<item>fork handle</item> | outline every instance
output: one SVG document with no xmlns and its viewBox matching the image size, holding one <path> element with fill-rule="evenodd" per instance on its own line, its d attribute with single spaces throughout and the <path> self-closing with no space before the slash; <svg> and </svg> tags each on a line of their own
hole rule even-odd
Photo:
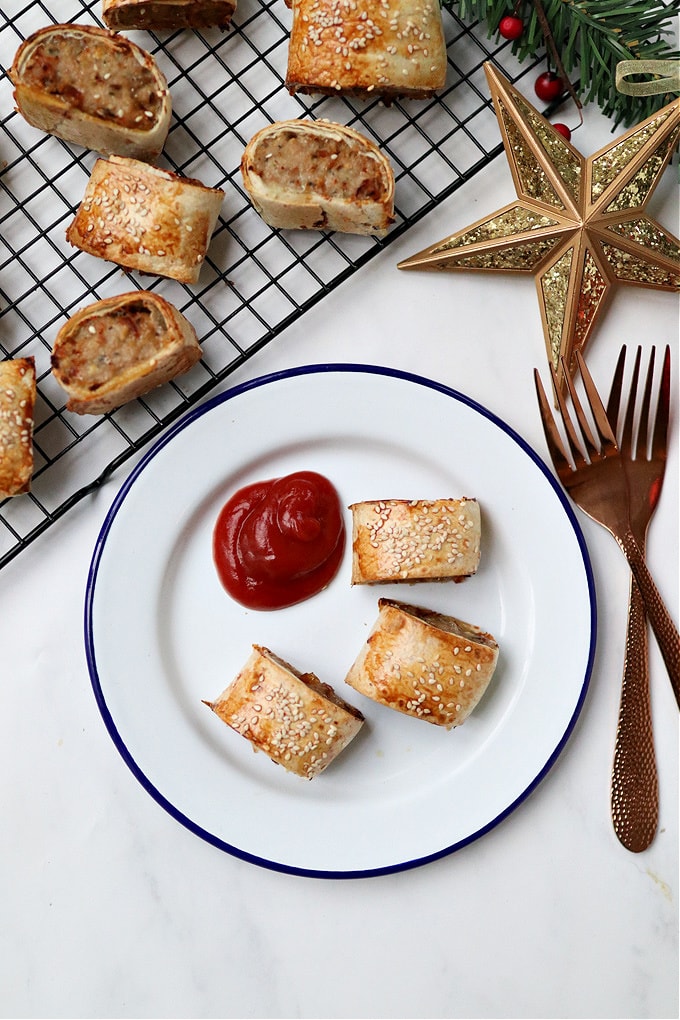
<svg viewBox="0 0 680 1020">
<path fill-rule="evenodd" d="M 653 734 L 649 683 L 647 619 L 637 580 L 632 576 L 631 581 L 624 667 L 611 781 L 611 812 L 614 830 L 620 842 L 630 851 L 637 853 L 647 849 L 654 839 L 658 824 L 658 781 Z"/>
<path fill-rule="evenodd" d="M 646 611 L 666 666 L 677 703 L 680 709 L 680 637 L 648 569 L 643 554 L 629 528 L 617 540 L 627 558 L 639 587 Z"/>
</svg>

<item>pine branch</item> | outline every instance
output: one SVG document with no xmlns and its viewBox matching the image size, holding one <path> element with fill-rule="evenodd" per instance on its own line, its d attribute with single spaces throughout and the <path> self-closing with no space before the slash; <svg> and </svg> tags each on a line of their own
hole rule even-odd
<svg viewBox="0 0 680 1020">
<path fill-rule="evenodd" d="M 680 58 L 680 53 L 671 47 L 666 38 L 672 35 L 680 7 L 680 0 L 542 0 L 542 4 L 556 48 L 565 71 L 569 76 L 576 94 L 583 103 L 596 102 L 607 116 L 613 117 L 616 125 L 622 123 L 627 126 L 640 122 L 674 99 L 676 95 L 667 93 L 654 96 L 631 96 L 620 93 L 615 86 L 616 65 L 623 60 L 667 60 Z M 532 0 L 443 0 L 445 6 L 456 10 L 462 21 L 486 21 L 489 38 L 497 33 L 499 20 L 509 13 L 516 13 L 525 22 L 523 35 L 511 46 L 519 62 L 537 55 L 546 48 L 546 38 Z"/>
</svg>

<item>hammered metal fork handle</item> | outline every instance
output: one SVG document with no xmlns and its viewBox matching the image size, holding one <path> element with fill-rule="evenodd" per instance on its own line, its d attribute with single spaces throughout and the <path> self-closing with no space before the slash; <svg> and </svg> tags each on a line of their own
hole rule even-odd
<svg viewBox="0 0 680 1020">
<path fill-rule="evenodd" d="M 678 706 L 680 707 L 680 636 L 669 614 L 647 567 L 642 553 L 630 529 L 615 537 L 627 558 L 639 587 L 646 611 L 666 666 Z"/>
<path fill-rule="evenodd" d="M 611 811 L 614 830 L 619 840 L 628 850 L 637 853 L 647 849 L 652 842 L 657 831 L 659 807 L 658 781 L 652 724 L 649 677 L 647 615 L 637 582 L 632 575 L 631 581 L 624 667 L 611 784 Z"/>
</svg>

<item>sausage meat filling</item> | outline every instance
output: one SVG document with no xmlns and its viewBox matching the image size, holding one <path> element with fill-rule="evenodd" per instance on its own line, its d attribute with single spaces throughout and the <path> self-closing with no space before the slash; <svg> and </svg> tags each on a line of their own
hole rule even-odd
<svg viewBox="0 0 680 1020">
<path fill-rule="evenodd" d="M 24 83 L 65 100 L 73 107 L 91 116 L 114 121 L 124 127 L 148 131 L 156 122 L 162 98 L 158 91 L 158 84 L 151 71 L 130 54 L 123 41 L 96 42 L 72 32 L 55 32 L 34 47 L 22 72 Z"/>
<path fill-rule="evenodd" d="M 82 322 L 70 335 L 53 360 L 53 366 L 66 386 L 76 380 L 85 389 L 94 392 L 113 378 L 151 359 L 158 354 L 163 344 L 166 331 L 166 325 L 160 312 L 142 302 L 133 302 L 105 314 L 92 316 Z"/>
<path fill-rule="evenodd" d="M 365 200 L 380 200 L 384 194 L 386 185 L 381 168 L 374 158 L 342 138 L 320 136 L 314 140 L 295 131 L 281 131 L 261 141 L 257 147 L 251 168 L 261 179 L 264 185 L 269 185 L 297 193 L 305 192 L 327 199 L 339 198 Z"/>
</svg>

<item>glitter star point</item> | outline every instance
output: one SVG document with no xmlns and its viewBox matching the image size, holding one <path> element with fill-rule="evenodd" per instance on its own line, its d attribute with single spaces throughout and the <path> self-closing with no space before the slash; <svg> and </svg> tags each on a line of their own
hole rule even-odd
<svg viewBox="0 0 680 1020">
<path fill-rule="evenodd" d="M 399 263 L 398 268 L 447 271 L 477 270 L 534 275 L 548 359 L 561 379 L 562 358 L 571 372 L 577 351 L 583 351 L 618 285 L 629 284 L 665 290 L 680 289 L 680 249 L 678 240 L 644 210 L 680 138 L 680 100 L 677 100 L 586 159 L 491 65 L 487 63 L 485 69 L 518 200 Z"/>
</svg>

